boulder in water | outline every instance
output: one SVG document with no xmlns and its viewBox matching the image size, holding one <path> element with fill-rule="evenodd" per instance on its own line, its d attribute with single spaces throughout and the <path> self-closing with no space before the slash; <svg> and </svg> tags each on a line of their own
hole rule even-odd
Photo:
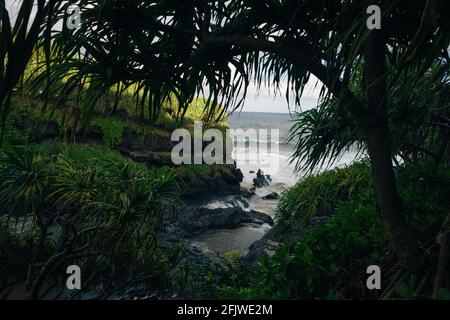
<svg viewBox="0 0 450 320">
<path fill-rule="evenodd" d="M 265 223 L 271 225 L 269 226 L 273 226 L 274 224 L 272 217 L 264 213 L 259 212 L 254 210 L 250 210 L 252 211 L 247 212 L 248 217 L 252 220 L 250 221 L 245 221 L 244 219 L 244 222 L 250 222 L 258 224 L 263 224 Z"/>
<path fill-rule="evenodd" d="M 240 227 L 244 223 L 252 223 L 260 225 L 267 224 L 274 225 L 273 219 L 268 215 L 259 212 L 253 211 L 248 212 L 244 210 L 239 206 L 234 207 L 220 208 L 211 209 L 206 207 L 188 207 L 184 208 L 183 212 L 179 218 L 174 224 L 166 226 L 164 231 L 160 235 L 163 239 L 186 238 L 190 238 L 201 234 L 212 229 L 232 229 Z"/>
<path fill-rule="evenodd" d="M 267 187 L 271 185 L 271 181 L 272 181 L 271 177 L 268 175 L 264 175 L 264 173 L 260 168 L 258 171 L 255 179 L 253 179 L 253 183 L 256 188 L 258 188 Z"/>
<path fill-rule="evenodd" d="M 255 187 L 251 185 L 243 183 L 241 183 L 240 188 L 241 194 L 244 198 L 248 199 L 254 196 L 255 194 Z"/>
<path fill-rule="evenodd" d="M 262 199 L 267 200 L 276 200 L 280 198 L 280 196 L 277 192 L 273 192 L 271 193 L 270 193 L 262 198 Z"/>
</svg>

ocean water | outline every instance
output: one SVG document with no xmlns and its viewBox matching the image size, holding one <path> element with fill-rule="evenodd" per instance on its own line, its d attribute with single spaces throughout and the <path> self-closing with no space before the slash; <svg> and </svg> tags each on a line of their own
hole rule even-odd
<svg viewBox="0 0 450 320">
<path fill-rule="evenodd" d="M 247 137 L 242 136 L 238 136 L 235 143 L 233 151 L 233 156 L 244 175 L 244 182 L 251 184 L 257 173 L 250 173 L 251 171 L 256 172 L 261 169 L 273 179 L 273 184 L 284 184 L 291 187 L 299 179 L 300 175 L 296 174 L 294 170 L 295 165 L 290 162 L 295 146 L 293 142 L 288 143 L 289 132 L 294 123 L 291 114 L 242 112 L 230 115 L 228 121 L 230 129 L 255 130 L 257 134 L 257 141 Z M 274 130 L 278 130 L 278 138 L 271 134 Z M 242 143 L 245 139 L 247 144 Z M 241 142 L 240 145 L 237 141 Z"/>
<path fill-rule="evenodd" d="M 290 114 L 284 113 L 264 113 L 242 112 L 230 115 L 228 119 L 230 129 L 241 129 L 245 130 L 254 129 L 258 133 L 256 141 L 252 144 L 248 142 L 254 139 L 243 136 L 238 136 L 236 140 L 243 140 L 248 141 L 246 145 L 242 143 L 235 143 L 233 151 L 233 156 L 244 175 L 244 182 L 252 184 L 256 174 L 251 172 L 256 172 L 261 168 L 265 174 L 270 175 L 273 181 L 272 188 L 278 191 L 294 185 L 305 175 L 305 171 L 295 172 L 296 159 L 292 158 L 295 148 L 296 139 L 288 142 L 290 131 L 294 124 L 294 119 Z M 320 168 L 321 171 L 349 164 L 358 157 L 357 151 L 348 151 L 339 158 L 329 167 Z M 270 134 L 271 130 L 278 130 L 279 138 L 274 140 Z"/>
<path fill-rule="evenodd" d="M 272 185 L 256 189 L 256 195 L 249 199 L 249 207 L 244 210 L 253 210 L 267 214 L 275 218 L 278 200 L 263 200 L 264 196 L 272 192 L 281 193 L 299 181 L 304 174 L 295 172 L 295 164 L 290 162 L 296 143 L 288 143 L 289 132 L 294 123 L 291 115 L 287 114 L 242 112 L 231 115 L 228 119 L 230 129 L 255 130 L 279 131 L 279 139 L 272 141 L 270 134 L 263 131 L 255 137 L 236 136 L 236 140 L 247 141 L 247 145 L 236 143 L 233 150 L 233 155 L 238 167 L 244 175 L 244 182 L 251 185 L 259 168 L 272 177 Z M 227 252 L 236 252 L 243 256 L 247 255 L 250 245 L 254 242 L 262 238 L 266 232 L 271 229 L 269 225 L 262 225 L 247 224 L 235 229 L 221 229 L 211 230 L 190 240 L 191 245 L 199 249 L 213 259 L 216 253 L 223 254 Z M 348 164 L 356 158 L 356 152 L 348 152 L 341 157 L 332 167 Z M 211 208 L 222 208 L 231 200 L 227 197 L 212 200 L 204 206 Z M 266 141 L 271 141 L 273 145 L 266 148 Z M 253 139 L 257 141 L 248 141 Z"/>
</svg>

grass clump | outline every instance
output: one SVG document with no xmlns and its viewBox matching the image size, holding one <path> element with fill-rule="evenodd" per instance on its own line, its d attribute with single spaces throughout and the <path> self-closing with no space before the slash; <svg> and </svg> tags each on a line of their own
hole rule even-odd
<svg viewBox="0 0 450 320">
<path fill-rule="evenodd" d="M 119 143 L 122 137 L 125 126 L 124 122 L 117 118 L 111 117 L 99 117 L 95 119 L 95 123 L 99 126 L 102 132 L 103 142 L 106 146 L 113 147 L 118 143 Z"/>
<path fill-rule="evenodd" d="M 312 216 L 319 215 L 329 216 L 333 214 L 336 208 L 341 202 L 349 200 L 362 189 L 368 189 L 371 183 L 370 165 L 366 162 L 362 161 L 343 168 L 339 168 L 306 177 L 299 182 L 293 187 L 287 190 L 282 194 L 277 211 L 277 215 L 280 224 L 289 229 L 295 229 L 307 225 Z"/>
</svg>

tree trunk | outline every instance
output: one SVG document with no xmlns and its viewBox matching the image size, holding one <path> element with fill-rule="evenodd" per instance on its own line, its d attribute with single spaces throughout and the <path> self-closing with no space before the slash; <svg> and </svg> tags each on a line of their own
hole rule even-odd
<svg viewBox="0 0 450 320">
<path fill-rule="evenodd" d="M 423 255 L 414 237 L 411 229 L 403 212 L 401 199 L 397 189 L 396 180 L 392 162 L 391 145 L 389 132 L 386 97 L 386 82 L 385 75 L 386 71 L 385 60 L 385 40 L 380 30 L 373 30 L 367 38 L 365 48 L 365 73 L 367 90 L 368 108 L 372 118 L 366 127 L 365 131 L 372 168 L 374 184 L 378 207 L 383 223 L 391 244 L 403 266 L 411 270 L 421 265 Z"/>
</svg>

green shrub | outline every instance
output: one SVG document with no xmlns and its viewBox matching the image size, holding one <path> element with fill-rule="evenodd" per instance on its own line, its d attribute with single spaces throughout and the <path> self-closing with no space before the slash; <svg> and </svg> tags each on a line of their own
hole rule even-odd
<svg viewBox="0 0 450 320">
<path fill-rule="evenodd" d="M 109 165 L 112 163 L 131 163 L 130 161 L 123 157 L 116 151 L 111 150 L 109 147 L 102 145 L 90 145 L 70 144 L 65 147 L 65 149 L 69 158 L 76 162 L 81 166 L 85 166 L 98 165 L 104 167 Z"/>
<path fill-rule="evenodd" d="M 122 137 L 124 128 L 125 128 L 125 124 L 120 120 L 116 118 L 112 117 L 100 117 L 95 119 L 95 121 L 100 127 L 102 131 L 103 141 L 107 146 L 112 147 L 119 143 Z"/>
<path fill-rule="evenodd" d="M 175 187 L 173 170 L 161 170 L 149 171 L 145 166 L 137 165 L 106 149 L 94 147 L 66 146 L 60 143 L 47 143 L 39 145 L 18 147 L 0 153 L 0 239 L 4 245 L 0 249 L 2 259 L 0 273 L 23 283 L 27 281 L 33 285 L 26 288 L 28 298 L 42 297 L 42 282 L 53 280 L 51 274 L 64 273 L 64 266 L 76 263 L 83 269 L 85 279 L 84 290 L 107 284 L 107 289 L 111 290 L 139 277 L 148 277 L 155 288 L 165 288 L 171 284 L 169 274 L 177 262 L 177 248 L 162 247 L 156 239 L 166 213 L 176 210 L 177 191 Z M 25 262 L 17 258 L 22 256 L 31 257 Z M 58 283 L 57 289 L 64 289 L 64 283 Z M 39 278 L 42 273 L 45 279 Z"/>
<path fill-rule="evenodd" d="M 263 259 L 251 272 L 252 276 L 238 286 L 223 285 L 219 291 L 219 297 L 245 299 L 304 299 L 319 298 L 323 299 L 340 297 L 344 294 L 332 288 L 344 287 L 353 288 L 353 283 L 358 280 L 358 276 L 365 274 L 367 265 L 382 263 L 388 261 L 390 257 L 387 242 L 380 221 L 373 205 L 364 205 L 359 201 L 355 200 L 339 208 L 335 216 L 324 225 L 314 229 L 302 239 L 291 245 L 284 245 L 278 249 L 273 257 Z M 364 289 L 360 288 L 359 292 L 344 292 L 347 298 L 352 296 L 361 297 Z"/>
<path fill-rule="evenodd" d="M 294 186 L 283 193 L 279 202 L 277 213 L 278 222 L 288 230 L 306 226 L 311 218 L 317 214 L 326 215 L 332 215 L 335 211 L 336 207 L 343 201 L 348 201 L 359 191 L 370 186 L 371 181 L 370 166 L 367 162 L 358 162 L 349 166 L 309 176 L 303 179 Z"/>
</svg>

